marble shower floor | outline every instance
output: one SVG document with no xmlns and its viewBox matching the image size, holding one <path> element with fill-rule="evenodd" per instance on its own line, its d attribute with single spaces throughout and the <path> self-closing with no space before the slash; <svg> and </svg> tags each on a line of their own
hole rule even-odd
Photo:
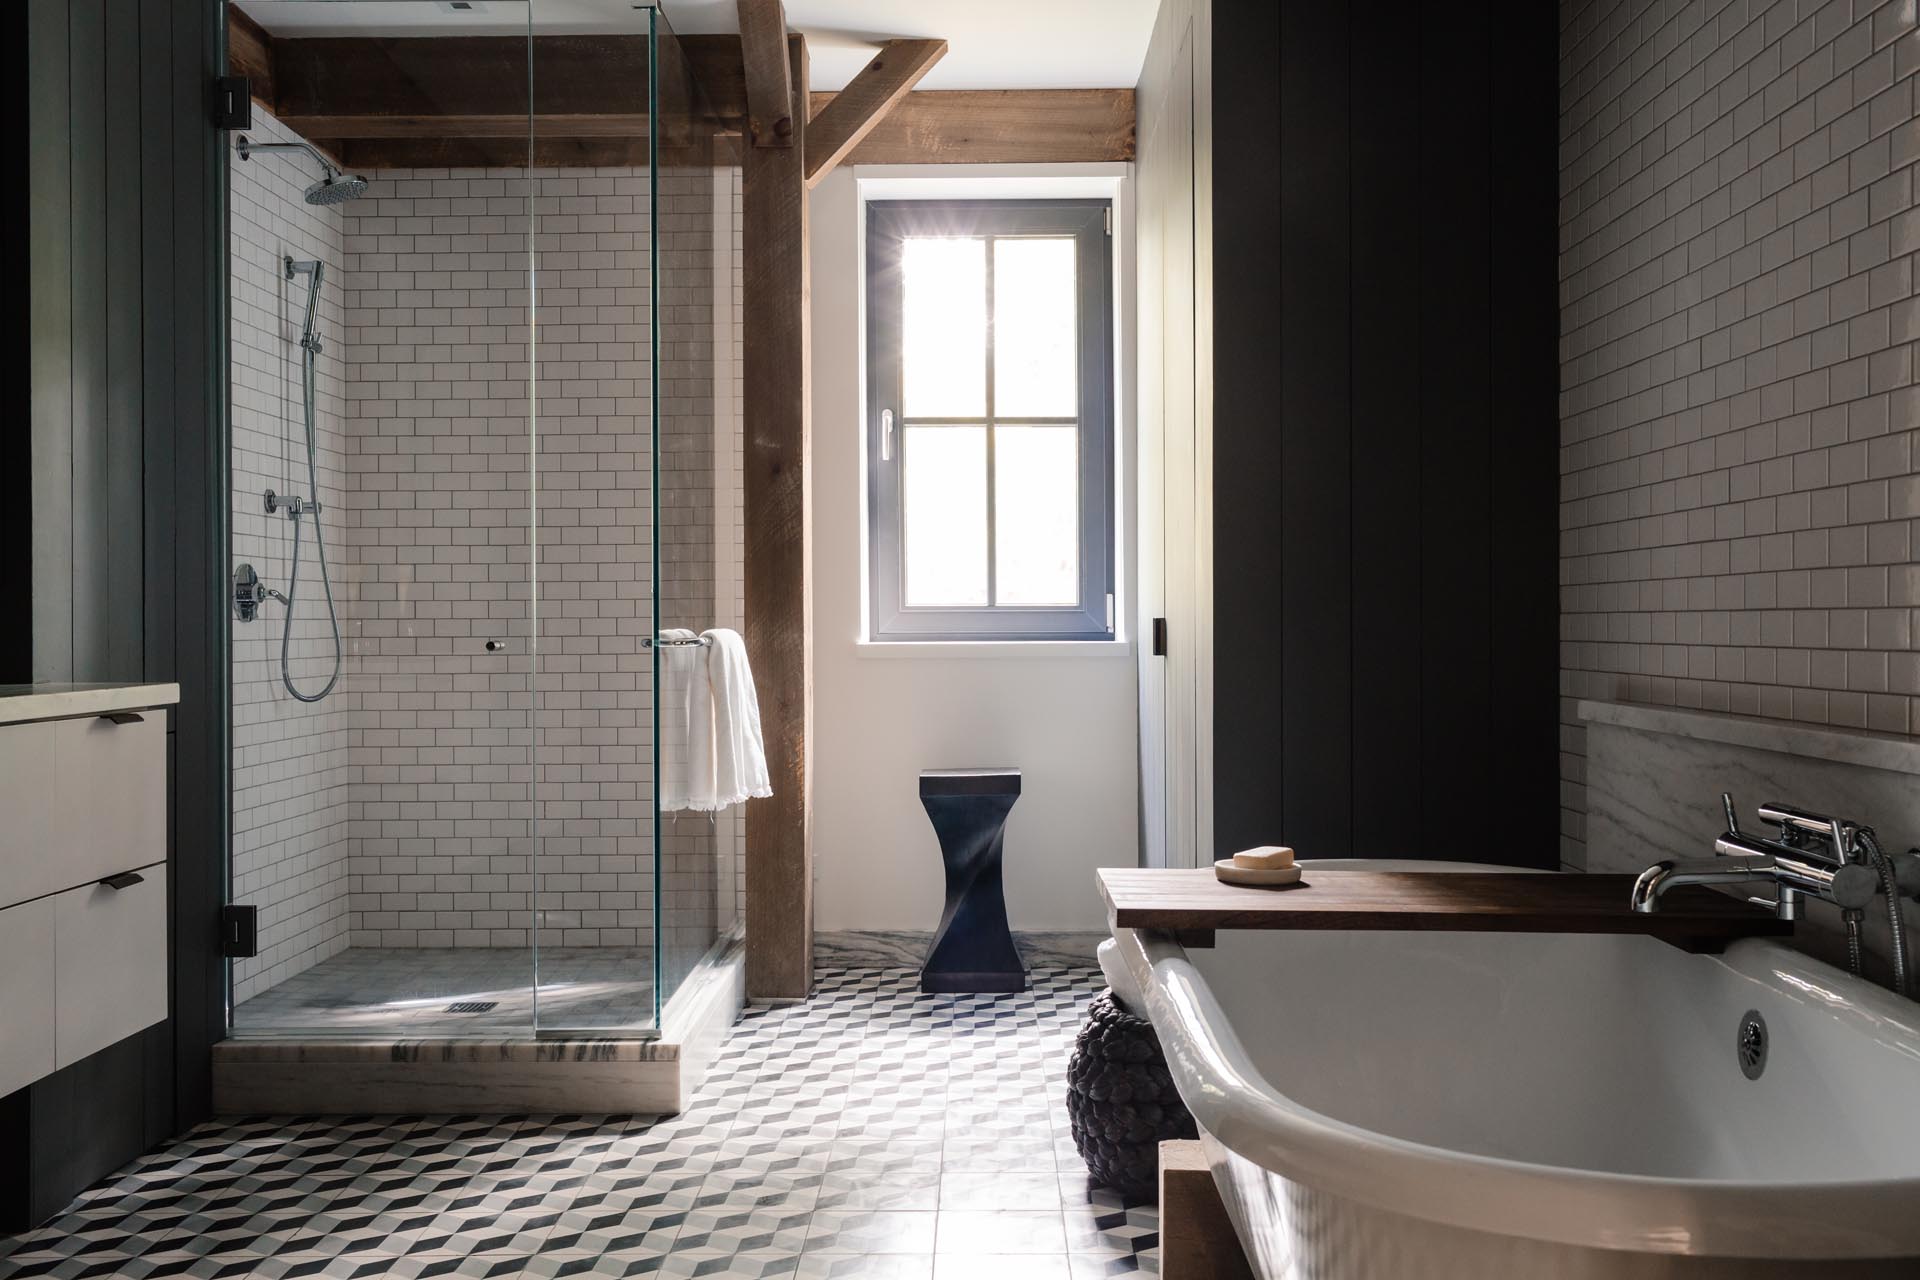
<svg viewBox="0 0 1920 1280">
<path fill-rule="evenodd" d="M 405 1039 L 531 1033 L 534 1026 L 533 954 L 526 948 L 352 948 L 328 959 L 239 1004 L 233 1025 L 236 1036 L 283 1036 L 294 1032 L 346 1036 L 393 1036 Z M 539 955 L 538 1024 L 545 1029 L 631 1030 L 653 1026 L 653 957 L 650 949 L 607 947 L 541 947 Z M 473 1012 L 450 1012 L 454 1002 L 493 1003 L 493 1008 Z"/>
<path fill-rule="evenodd" d="M 1102 986 L 1097 970 L 1037 970 L 1029 993 L 998 996 L 923 995 L 912 969 L 823 970 L 815 997 L 800 1006 L 750 1010 L 731 1032 L 689 1109 L 676 1117 L 271 1117 L 205 1125 L 94 1187 L 46 1228 L 0 1241 L 0 1280 L 16 1276 L 310 1280 L 518 1277 L 864 1277 L 870 1280 L 1071 1280 L 1158 1272 L 1157 1211 L 1090 1185 L 1067 1130 L 1065 1068 L 1084 1007 Z"/>
</svg>

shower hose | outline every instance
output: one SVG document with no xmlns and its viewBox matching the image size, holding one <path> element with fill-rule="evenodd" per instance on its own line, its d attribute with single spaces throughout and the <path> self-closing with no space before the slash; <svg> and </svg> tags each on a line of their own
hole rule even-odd
<svg viewBox="0 0 1920 1280">
<path fill-rule="evenodd" d="M 331 628 L 334 656 L 332 673 L 319 692 L 306 693 L 297 687 L 291 674 L 289 660 L 300 564 L 302 512 L 297 505 L 290 511 L 294 534 L 282 639 L 281 668 L 283 683 L 291 696 L 304 703 L 319 702 L 333 690 L 341 673 L 343 650 L 335 603 L 332 595 L 318 502 L 315 413 L 316 409 L 315 376 L 319 344 L 312 330 L 313 308 L 310 304 L 308 328 L 301 341 L 303 352 L 303 400 L 307 465 L 315 544 Z M 317 279 L 312 283 L 317 294 Z"/>
</svg>

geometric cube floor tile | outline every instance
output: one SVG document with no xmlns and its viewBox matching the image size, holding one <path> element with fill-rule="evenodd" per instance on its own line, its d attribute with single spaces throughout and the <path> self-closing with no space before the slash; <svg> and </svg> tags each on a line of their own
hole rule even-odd
<svg viewBox="0 0 1920 1280">
<path fill-rule="evenodd" d="M 800 1005 L 748 1011 L 731 1031 L 688 1110 L 677 1116 L 542 1116 L 256 1117 L 204 1125 L 102 1181 L 41 1230 L 0 1240 L 0 1280 L 44 1276 L 64 1280 L 484 1280 L 512 1277 L 793 1277 L 797 1280 L 926 1280 L 1157 1275 L 1157 1212 L 1089 1184 L 1071 1143 L 1063 1101 L 1065 1065 L 1086 1006 L 1103 985 L 1096 969 L 1035 969 L 1030 991 L 1007 995 L 925 995 L 911 969 L 850 968 L 820 971 L 815 997 Z"/>
</svg>

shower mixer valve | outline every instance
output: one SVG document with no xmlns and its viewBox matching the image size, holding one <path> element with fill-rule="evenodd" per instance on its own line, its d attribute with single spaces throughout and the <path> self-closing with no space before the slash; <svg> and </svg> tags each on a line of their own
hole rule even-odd
<svg viewBox="0 0 1920 1280">
<path fill-rule="evenodd" d="M 309 513 L 317 515 L 322 511 L 322 504 L 316 500 L 303 499 L 297 496 L 279 495 L 270 489 L 264 492 L 265 510 L 270 514 L 285 508 L 289 519 L 298 519 L 301 515 Z"/>
<path fill-rule="evenodd" d="M 237 619 L 243 622 L 254 621 L 261 607 L 270 599 L 279 601 L 282 605 L 290 608 L 291 603 L 285 595 L 262 582 L 251 564 L 241 563 L 234 571 L 232 577 L 234 611 Z"/>
</svg>

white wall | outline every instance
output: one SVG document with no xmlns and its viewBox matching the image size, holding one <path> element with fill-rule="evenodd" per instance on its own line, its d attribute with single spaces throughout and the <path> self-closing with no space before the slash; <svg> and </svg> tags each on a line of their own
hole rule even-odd
<svg viewBox="0 0 1920 1280">
<path fill-rule="evenodd" d="M 938 845 L 917 795 L 917 775 L 927 768 L 1013 765 L 1023 770 L 1023 793 L 1008 823 L 1005 879 L 1010 918 L 1016 930 L 1097 929 L 1104 926 L 1094 869 L 1138 862 L 1136 677 L 1131 643 L 1096 652 L 1085 646 L 862 646 L 863 544 L 861 229 L 857 183 L 896 171 L 841 168 L 811 194 L 815 662 L 814 823 L 817 930 L 930 929 L 938 923 L 944 892 Z M 1132 491 L 1131 343 L 1120 352 L 1122 493 Z M 1132 237 L 1118 224 L 1114 239 L 1120 333 L 1131 331 Z M 1120 539 L 1123 567 L 1131 574 L 1132 503 L 1123 503 Z M 1131 584 L 1123 574 L 1117 618 L 1126 619 Z"/>
</svg>

